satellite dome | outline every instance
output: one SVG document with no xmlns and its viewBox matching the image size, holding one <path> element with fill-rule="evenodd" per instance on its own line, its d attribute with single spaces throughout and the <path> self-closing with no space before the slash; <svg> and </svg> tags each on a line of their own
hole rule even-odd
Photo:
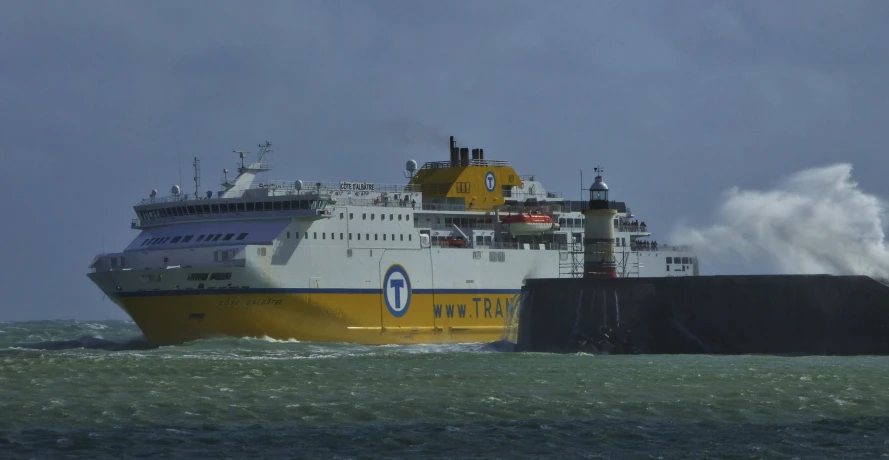
<svg viewBox="0 0 889 460">
<path fill-rule="evenodd" d="M 173 187 L 172 185 L 171 191 L 173 195 L 179 195 L 180 193 L 180 188 L 178 185 L 174 185 Z"/>
<path fill-rule="evenodd" d="M 155 198 L 157 194 L 157 190 L 156 189 L 152 189 L 150 195 L 150 197 Z"/>
<path fill-rule="evenodd" d="M 416 161 L 414 160 L 410 160 L 408 161 L 407 161 L 405 169 L 410 172 L 412 173 L 416 171 L 418 166 Z"/>
<path fill-rule="evenodd" d="M 303 182 L 301 180 L 297 180 L 296 182 L 295 180 L 294 188 L 298 191 L 300 191 L 301 190 L 303 186 Z"/>
</svg>

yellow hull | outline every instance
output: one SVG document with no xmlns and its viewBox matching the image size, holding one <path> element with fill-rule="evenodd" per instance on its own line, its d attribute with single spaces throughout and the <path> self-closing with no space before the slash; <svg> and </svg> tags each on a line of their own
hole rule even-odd
<svg viewBox="0 0 889 460">
<path fill-rule="evenodd" d="M 175 344 L 208 337 L 267 337 L 282 340 L 384 344 L 457 343 L 488 342 L 500 340 L 506 321 L 513 315 L 519 291 L 461 292 L 429 293 L 413 292 L 409 309 L 398 318 L 391 314 L 380 291 L 324 292 L 305 290 L 274 290 L 267 293 L 214 291 L 195 295 L 196 291 L 177 292 L 166 295 L 159 292 L 119 297 L 115 300 L 135 321 L 149 341 L 160 344 Z"/>
</svg>

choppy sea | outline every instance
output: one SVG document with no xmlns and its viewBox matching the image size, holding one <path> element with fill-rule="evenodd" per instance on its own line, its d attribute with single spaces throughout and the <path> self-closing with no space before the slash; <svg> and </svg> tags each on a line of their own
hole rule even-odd
<svg viewBox="0 0 889 460">
<path fill-rule="evenodd" d="M 199 341 L 179 346 L 155 347 L 145 342 L 134 323 L 121 321 L 99 322 L 52 321 L 0 324 L 0 458 L 404 458 L 717 458 L 889 458 L 889 357 L 657 356 L 615 356 L 532 354 L 493 351 L 481 345 L 425 346 L 373 346 L 288 342 L 260 338 Z"/>
</svg>

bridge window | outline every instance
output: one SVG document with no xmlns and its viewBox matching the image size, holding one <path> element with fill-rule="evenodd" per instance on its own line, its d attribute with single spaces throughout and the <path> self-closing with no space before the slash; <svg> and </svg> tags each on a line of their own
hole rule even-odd
<svg viewBox="0 0 889 460">
<path fill-rule="evenodd" d="M 175 243 L 179 242 L 179 240 L 183 237 L 179 236 L 177 236 L 172 239 L 171 243 Z"/>
<path fill-rule="evenodd" d="M 352 220 L 353 218 L 353 213 L 350 212 L 349 215 L 349 220 Z"/>
<path fill-rule="evenodd" d="M 273 205 L 273 209 L 276 210 L 281 210 L 282 208 L 282 203 L 279 201 L 275 201 Z"/>
<path fill-rule="evenodd" d="M 255 211 L 255 203 L 251 202 L 247 202 L 249 203 L 246 203 L 246 211 L 250 212 Z"/>
<path fill-rule="evenodd" d="M 206 281 L 209 275 L 208 273 L 191 273 L 190 275 L 189 273 L 187 280 L 190 281 Z"/>
<path fill-rule="evenodd" d="M 682 257 L 682 264 L 689 264 L 689 258 L 687 257 Z"/>
<path fill-rule="evenodd" d="M 290 201 L 286 201 L 282 203 L 283 209 L 284 210 L 291 210 L 291 203 Z"/>
<path fill-rule="evenodd" d="M 668 256 L 667 258 L 666 256 L 666 263 L 669 264 L 673 263 L 672 260 L 673 258 Z"/>
<path fill-rule="evenodd" d="M 183 243 L 185 242 L 189 242 L 193 237 L 193 235 L 188 235 L 184 237 L 182 241 Z"/>
<path fill-rule="evenodd" d="M 204 239 L 205 235 L 199 235 L 197 239 L 196 238 L 196 242 L 200 242 Z"/>
<path fill-rule="evenodd" d="M 344 219 L 344 213 L 341 212 L 339 215 L 340 220 L 341 219 Z"/>
<path fill-rule="evenodd" d="M 232 233 L 230 234 L 226 234 L 224 238 L 223 237 L 223 241 L 227 241 L 234 237 L 234 234 Z"/>
<path fill-rule="evenodd" d="M 238 202 L 236 206 L 237 212 L 245 212 L 246 209 L 245 204 L 246 203 L 241 202 L 239 204 Z"/>
<path fill-rule="evenodd" d="M 223 235 L 221 234 L 216 234 L 213 239 L 214 242 L 218 240 L 219 240 L 219 238 Z"/>
<path fill-rule="evenodd" d="M 231 278 L 232 273 L 230 272 L 226 272 L 222 273 L 212 273 L 210 277 L 211 280 L 230 280 Z"/>
</svg>

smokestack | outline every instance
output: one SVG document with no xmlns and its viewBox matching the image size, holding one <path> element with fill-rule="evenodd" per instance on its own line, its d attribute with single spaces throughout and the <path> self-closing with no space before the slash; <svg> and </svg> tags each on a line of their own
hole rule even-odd
<svg viewBox="0 0 889 460">
<path fill-rule="evenodd" d="M 468 166 L 469 164 L 469 149 L 467 148 L 460 148 L 460 157 L 461 165 L 464 166 Z"/>
<path fill-rule="evenodd" d="M 481 147 L 479 150 L 479 160 L 484 160 L 484 151 Z"/>
<path fill-rule="evenodd" d="M 479 158 L 479 149 L 472 149 L 472 160 L 478 160 Z"/>
<path fill-rule="evenodd" d="M 454 137 L 455 136 L 450 136 L 450 158 L 451 166 L 457 166 L 459 159 L 459 154 Z"/>
</svg>

